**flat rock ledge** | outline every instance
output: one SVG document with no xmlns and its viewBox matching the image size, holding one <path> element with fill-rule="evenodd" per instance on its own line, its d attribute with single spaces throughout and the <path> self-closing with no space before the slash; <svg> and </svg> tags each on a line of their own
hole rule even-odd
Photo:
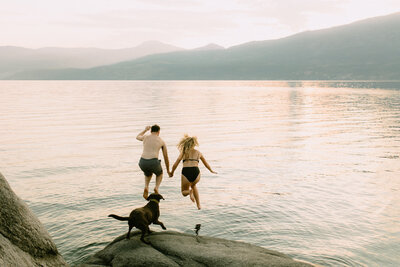
<svg viewBox="0 0 400 267">
<path fill-rule="evenodd" d="M 103 249 L 92 256 L 84 263 L 77 267 L 100 267 L 105 266 L 122 267 L 145 266 L 155 266 L 159 267 L 166 266 L 216 266 L 286 266 L 306 267 L 314 266 L 307 263 L 296 261 L 285 254 L 242 242 L 233 241 L 217 238 L 191 235 L 172 231 L 154 232 L 145 238 L 151 242 L 151 245 L 147 245 L 140 241 L 140 231 L 133 231 L 129 240 L 123 235 L 117 238 Z"/>
<path fill-rule="evenodd" d="M 13 192 L 3 175 L 0 172 L 0 266 L 9 267 L 24 267 L 39 266 L 43 267 L 47 266 L 51 267 L 56 266 L 67 266 L 67 264 L 58 252 L 56 246 L 47 231 L 38 219 L 24 202 Z"/>
</svg>

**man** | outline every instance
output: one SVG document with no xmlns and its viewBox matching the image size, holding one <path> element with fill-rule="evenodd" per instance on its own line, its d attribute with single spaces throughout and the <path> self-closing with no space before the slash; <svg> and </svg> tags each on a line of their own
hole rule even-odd
<svg viewBox="0 0 400 267">
<path fill-rule="evenodd" d="M 169 165 L 169 161 L 167 152 L 167 148 L 165 143 L 159 136 L 160 132 L 160 128 L 157 124 L 152 126 L 146 126 L 145 130 L 144 130 L 137 135 L 136 139 L 143 142 L 143 152 L 139 162 L 139 166 L 144 173 L 145 177 L 145 186 L 143 196 L 146 200 L 147 199 L 149 191 L 148 187 L 153 173 L 156 175 L 156 184 L 154 190 L 155 193 L 159 193 L 158 189 L 161 183 L 163 175 L 163 171 L 161 165 L 161 160 L 158 159 L 160 149 L 162 149 L 164 159 L 166 167 L 168 174 L 170 174 Z M 145 135 L 146 132 L 151 129 L 151 135 Z"/>
</svg>

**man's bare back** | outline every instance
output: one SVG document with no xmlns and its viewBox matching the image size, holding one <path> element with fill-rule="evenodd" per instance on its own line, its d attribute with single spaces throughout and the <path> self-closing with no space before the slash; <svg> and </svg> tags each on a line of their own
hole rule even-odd
<svg viewBox="0 0 400 267">
<path fill-rule="evenodd" d="M 142 158 L 147 159 L 158 158 L 160 149 L 166 144 L 164 142 L 161 138 L 155 134 L 151 134 L 143 137 L 143 152 L 141 156 Z"/>
</svg>

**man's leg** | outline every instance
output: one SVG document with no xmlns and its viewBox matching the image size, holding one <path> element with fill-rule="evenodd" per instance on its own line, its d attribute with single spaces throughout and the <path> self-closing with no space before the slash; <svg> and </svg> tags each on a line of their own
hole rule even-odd
<svg viewBox="0 0 400 267">
<path fill-rule="evenodd" d="M 146 200 L 147 199 L 149 190 L 149 184 L 152 177 L 152 175 L 148 176 L 145 176 L 145 186 L 143 196 Z"/>
<path fill-rule="evenodd" d="M 159 191 L 158 190 L 162 180 L 163 176 L 162 172 L 161 174 L 156 176 L 156 184 L 154 190 L 155 193 L 159 194 Z"/>
</svg>

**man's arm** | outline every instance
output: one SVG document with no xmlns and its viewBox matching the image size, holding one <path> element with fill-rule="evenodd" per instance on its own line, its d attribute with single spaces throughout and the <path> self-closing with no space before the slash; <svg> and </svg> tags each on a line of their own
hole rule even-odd
<svg viewBox="0 0 400 267">
<path fill-rule="evenodd" d="M 162 149 L 164 160 L 167 170 L 168 174 L 170 174 L 169 164 L 169 160 L 167 150 L 166 144 L 164 142 L 162 148 Z"/>
<path fill-rule="evenodd" d="M 150 126 L 146 126 L 146 128 L 141 132 L 137 135 L 136 139 L 140 141 L 143 141 L 144 139 L 144 134 L 152 127 Z"/>
</svg>

